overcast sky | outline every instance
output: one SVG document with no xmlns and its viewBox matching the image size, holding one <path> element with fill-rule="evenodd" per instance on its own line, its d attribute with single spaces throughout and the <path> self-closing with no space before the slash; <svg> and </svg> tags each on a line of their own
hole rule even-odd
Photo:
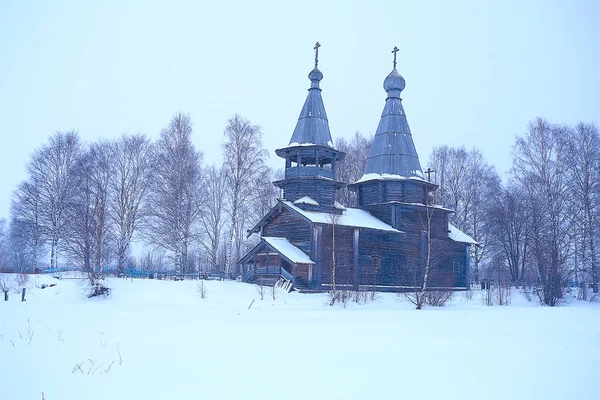
<svg viewBox="0 0 600 400">
<path fill-rule="evenodd" d="M 381 85 L 392 66 L 392 47 L 399 46 L 398 69 L 407 82 L 402 98 L 422 165 L 425 169 L 432 145 L 479 147 L 502 175 L 510 168 L 510 154 L 515 135 L 524 132 L 527 122 L 541 115 L 553 122 L 574 124 L 582 120 L 600 125 L 600 1 L 592 1 L 388 1 L 296 1 L 253 2 L 201 1 L 38 1 L 0 0 L 0 217 L 8 217 L 11 192 L 25 176 L 25 165 L 31 153 L 56 131 L 76 129 L 86 142 L 142 131 L 155 139 L 177 110 L 189 113 L 194 124 L 194 144 L 204 152 L 206 163 L 220 163 L 220 146 L 227 119 L 237 112 L 263 128 L 265 145 L 271 154 L 270 166 L 284 166 L 273 150 L 288 144 L 309 87 L 308 72 L 313 68 L 313 43 L 321 42 L 319 66 L 324 75 L 321 86 L 333 138 L 350 137 L 356 130 L 371 136 L 375 132 L 386 97 Z"/>
</svg>

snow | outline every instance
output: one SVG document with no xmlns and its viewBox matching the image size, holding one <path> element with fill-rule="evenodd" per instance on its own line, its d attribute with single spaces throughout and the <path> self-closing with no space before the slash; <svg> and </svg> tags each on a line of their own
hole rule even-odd
<svg viewBox="0 0 600 400">
<path fill-rule="evenodd" d="M 365 174 L 357 181 L 354 183 L 359 183 L 374 180 L 415 180 L 431 183 L 423 179 L 423 175 L 421 171 L 412 171 L 416 176 L 411 176 L 407 177 L 399 175 L 391 174 L 384 173 L 384 174 L 373 173 L 369 173 Z"/>
<path fill-rule="evenodd" d="M 319 204 L 319 203 L 308 196 L 304 196 L 294 201 L 294 204 L 308 204 L 318 206 Z"/>
<path fill-rule="evenodd" d="M 306 143 L 291 142 L 287 147 L 307 146 L 318 146 L 315 144 L 306 142 Z"/>
<path fill-rule="evenodd" d="M 477 245 L 480 244 L 471 237 L 457 228 L 457 227 L 449 223 L 448 225 L 449 227 L 449 238 L 457 242 Z"/>
<path fill-rule="evenodd" d="M 393 398 L 462 399 L 596 399 L 600 370 L 600 306 L 575 301 L 562 307 L 548 308 L 533 305 L 516 293 L 509 307 L 484 307 L 477 295 L 469 301 L 459 292 L 449 306 L 440 309 L 426 308 L 420 311 L 396 294 L 380 294 L 373 303 L 329 306 L 327 294 L 280 293 L 274 301 L 268 292 L 262 302 L 254 285 L 232 282 L 206 281 L 207 297 L 201 300 L 196 281 L 110 280 L 111 297 L 87 300 L 83 280 L 56 280 L 43 275 L 36 284 L 51 282 L 59 284 L 53 288 L 31 288 L 25 303 L 13 292 L 8 302 L 0 301 L 0 398 L 13 400 L 40 399 L 54 400 L 179 399 L 307 399 L 389 399 Z"/>
<path fill-rule="evenodd" d="M 311 264 L 315 263 L 301 250 L 288 241 L 286 238 L 274 237 L 266 237 L 264 236 L 260 238 L 265 241 L 280 253 L 294 263 Z"/>
<path fill-rule="evenodd" d="M 341 210 L 346 210 L 346 207 L 338 202 L 336 200 L 334 203 L 334 208 Z"/>
<path fill-rule="evenodd" d="M 396 232 L 402 232 L 395 229 L 391 226 L 383 222 L 364 210 L 352 208 L 346 208 L 342 213 L 342 215 L 332 214 L 322 212 L 308 211 L 303 210 L 288 201 L 284 201 L 282 202 L 295 211 L 307 218 L 314 223 L 327 224 L 332 224 L 332 218 L 340 217 L 335 222 L 337 225 L 361 228 L 367 228 L 385 231 Z"/>
</svg>

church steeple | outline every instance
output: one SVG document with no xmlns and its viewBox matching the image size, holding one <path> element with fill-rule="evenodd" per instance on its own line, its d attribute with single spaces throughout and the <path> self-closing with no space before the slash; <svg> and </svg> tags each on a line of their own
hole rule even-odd
<svg viewBox="0 0 600 400">
<path fill-rule="evenodd" d="M 397 47 L 393 49 L 394 59 L 394 68 L 385 79 L 383 86 L 387 94 L 386 101 L 366 165 L 363 179 L 376 179 L 380 176 L 391 175 L 404 178 L 415 177 L 423 178 L 423 174 L 402 103 L 401 94 L 405 87 L 405 80 L 398 72 L 396 68 L 396 59 Z"/>
<path fill-rule="evenodd" d="M 311 82 L 307 97 L 288 146 L 276 150 L 276 154 L 286 160 L 285 171 L 285 179 L 272 183 L 283 189 L 283 195 L 285 199 L 293 202 L 299 200 L 299 206 L 321 211 L 336 212 L 334 205 L 335 192 L 345 184 L 335 180 L 335 168 L 337 161 L 343 159 L 345 154 L 334 149 L 325 109 L 321 95 L 320 82 L 323 78 L 323 74 L 318 68 L 318 52 L 321 45 L 317 42 L 314 47 L 315 53 L 315 66 L 308 76 Z M 309 197 L 313 201 L 306 201 L 305 197 Z"/>
<path fill-rule="evenodd" d="M 435 189 L 435 185 L 431 184 L 425 180 L 402 103 L 401 94 L 405 87 L 405 80 L 398 72 L 396 68 L 397 63 L 396 56 L 399 48 L 395 47 L 392 51 L 394 58 L 392 70 L 384 80 L 383 87 L 387 94 L 384 108 L 381 116 L 362 178 L 347 187 L 357 192 L 358 205 L 378 204 L 399 201 L 425 203 L 429 192 Z"/>
<path fill-rule="evenodd" d="M 321 95 L 320 82 L 323 78 L 323 74 L 318 68 L 318 50 L 321 45 L 317 42 L 314 47 L 315 51 L 315 68 L 309 73 L 308 77 L 311 82 L 308 95 L 301 112 L 296 126 L 291 139 L 289 145 L 300 144 L 302 145 L 311 144 L 329 147 L 333 147 L 328 121 L 326 113 Z"/>
</svg>

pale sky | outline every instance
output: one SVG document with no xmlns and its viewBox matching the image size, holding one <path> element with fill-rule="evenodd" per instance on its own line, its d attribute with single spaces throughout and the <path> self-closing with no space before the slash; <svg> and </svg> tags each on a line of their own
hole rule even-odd
<svg viewBox="0 0 600 400">
<path fill-rule="evenodd" d="M 86 142 L 142 131 L 155 139 L 177 110 L 189 113 L 194 123 L 194 144 L 203 151 L 207 164 L 220 163 L 220 147 L 227 119 L 237 112 L 263 128 L 265 147 L 271 152 L 270 166 L 283 167 L 283 162 L 272 151 L 288 144 L 310 84 L 307 75 L 313 66 L 313 43 L 321 42 L 319 67 L 324 75 L 321 87 L 333 138 L 349 137 L 356 131 L 373 135 L 386 99 L 381 83 L 392 68 L 392 47 L 399 46 L 398 69 L 406 80 L 403 102 L 422 165 L 425 169 L 432 145 L 477 146 L 502 175 L 510 168 L 510 154 L 515 135 L 525 131 L 527 122 L 540 115 L 554 122 L 574 124 L 580 121 L 600 123 L 600 1 L 586 1 L 341 1 L 205 2 L 195 1 L 36 1 L 0 0 L 0 217 L 8 217 L 11 193 L 25 176 L 25 165 L 31 153 L 56 131 L 76 129 Z"/>
</svg>

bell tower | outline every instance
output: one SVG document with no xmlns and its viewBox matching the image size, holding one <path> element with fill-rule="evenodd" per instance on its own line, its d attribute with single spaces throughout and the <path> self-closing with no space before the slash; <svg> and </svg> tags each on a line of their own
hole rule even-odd
<svg viewBox="0 0 600 400">
<path fill-rule="evenodd" d="M 283 180 L 272 182 L 278 187 L 282 189 L 284 199 L 293 202 L 302 209 L 335 213 L 340 212 L 335 206 L 335 192 L 346 184 L 337 181 L 335 171 L 336 163 L 345 157 L 345 153 L 338 151 L 334 149 L 327 117 L 322 99 L 320 85 L 323 75 L 318 68 L 318 53 L 320 45 L 317 41 L 315 48 L 315 66 L 308 76 L 311 83 L 306 100 L 302 109 L 292 136 L 288 146 L 276 150 L 276 154 L 285 160 L 285 175 Z"/>
</svg>

